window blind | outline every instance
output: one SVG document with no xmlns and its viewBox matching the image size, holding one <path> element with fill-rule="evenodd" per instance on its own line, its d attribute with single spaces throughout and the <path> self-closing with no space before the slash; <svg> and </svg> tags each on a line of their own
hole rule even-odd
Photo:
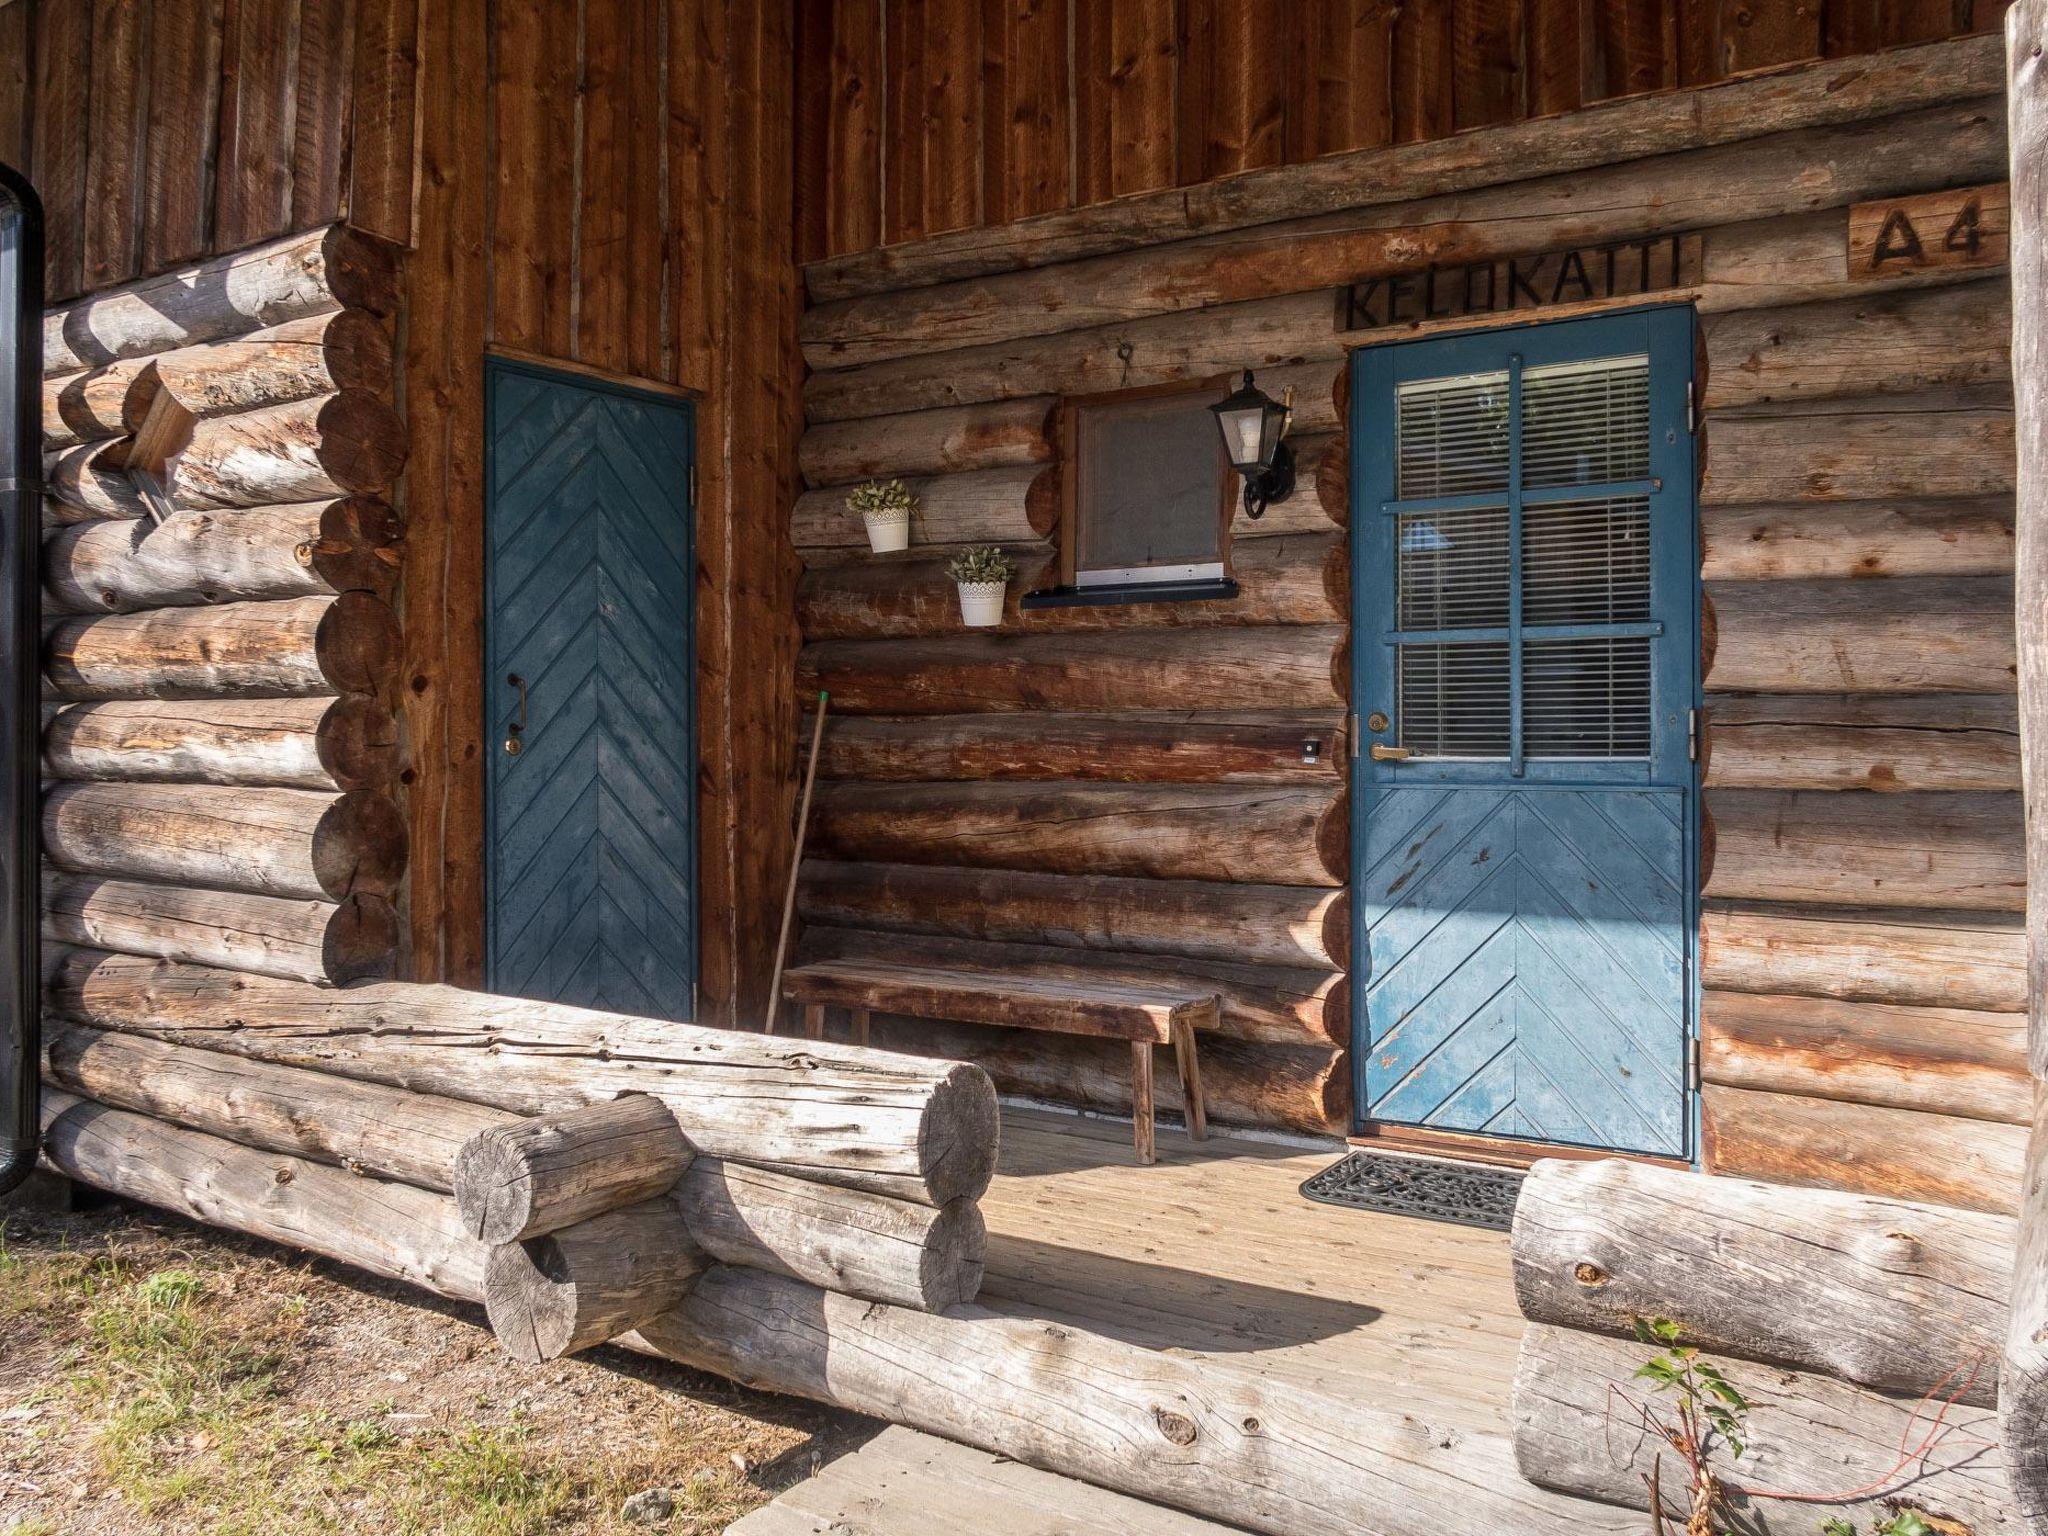
<svg viewBox="0 0 2048 1536">
<path fill-rule="evenodd" d="M 1397 393 L 1397 498 L 1402 501 L 1501 496 L 1500 507 L 1397 510 L 1396 595 L 1400 641 L 1396 668 L 1401 741 L 1417 758 L 1645 758 L 1650 752 L 1651 639 L 1601 630 L 1643 624 L 1650 615 L 1650 502 L 1640 488 L 1650 465 L 1648 358 L 1635 356 L 1409 382 Z M 1516 681 L 1519 673 L 1520 741 L 1515 740 Z M 1586 496 L 1559 495 L 1586 486 Z"/>
</svg>

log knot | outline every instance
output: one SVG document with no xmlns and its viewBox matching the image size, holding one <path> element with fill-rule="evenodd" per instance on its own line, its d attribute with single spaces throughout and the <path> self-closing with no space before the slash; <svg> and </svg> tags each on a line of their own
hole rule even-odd
<svg viewBox="0 0 2048 1536">
<path fill-rule="evenodd" d="M 1589 1288 L 1601 1288 L 1610 1283 L 1611 1277 L 1607 1271 L 1599 1265 L 1589 1260 L 1582 1259 L 1575 1264 L 1573 1271 L 1574 1278 L 1579 1285 Z"/>
<path fill-rule="evenodd" d="M 1153 1413 L 1155 1422 L 1161 1433 L 1169 1442 L 1182 1447 L 1192 1446 L 1198 1438 L 1198 1429 L 1194 1421 L 1186 1415 L 1164 1408 L 1154 1406 Z"/>
</svg>

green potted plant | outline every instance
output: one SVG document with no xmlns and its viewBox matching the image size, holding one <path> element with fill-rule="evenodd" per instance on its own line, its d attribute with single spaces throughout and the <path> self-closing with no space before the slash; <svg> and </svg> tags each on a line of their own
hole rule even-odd
<svg viewBox="0 0 2048 1536">
<path fill-rule="evenodd" d="M 991 627 L 1001 624 L 1007 585 L 1014 573 L 1014 567 L 1001 549 L 993 546 L 978 546 L 961 551 L 948 562 L 947 571 L 957 584 L 962 621 L 967 627 Z"/>
<path fill-rule="evenodd" d="M 917 510 L 918 498 L 899 478 L 886 481 L 870 481 L 857 487 L 849 494 L 847 505 L 863 519 L 872 552 L 881 553 L 900 551 L 908 548 L 910 523 Z"/>
</svg>

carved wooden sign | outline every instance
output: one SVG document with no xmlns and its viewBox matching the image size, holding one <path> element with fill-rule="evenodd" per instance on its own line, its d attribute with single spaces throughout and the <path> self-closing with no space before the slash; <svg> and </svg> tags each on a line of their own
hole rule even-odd
<svg viewBox="0 0 2048 1536">
<path fill-rule="evenodd" d="M 2009 248 L 2009 185 L 1999 183 L 1856 205 L 1850 209 L 1848 229 L 1848 275 L 1853 281 L 1887 278 L 1922 269 L 1998 267 L 2007 264 Z"/>
<path fill-rule="evenodd" d="M 1653 295 L 1696 285 L 1700 278 L 1702 237 L 1695 232 L 1653 237 L 1369 279 L 1338 291 L 1337 326 L 1344 331 L 1525 311 Z"/>
</svg>

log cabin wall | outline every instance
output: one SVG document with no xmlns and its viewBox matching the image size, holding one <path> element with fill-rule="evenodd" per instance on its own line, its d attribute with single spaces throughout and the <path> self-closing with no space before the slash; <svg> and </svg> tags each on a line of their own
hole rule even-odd
<svg viewBox="0 0 2048 1536">
<path fill-rule="evenodd" d="M 1441 138 L 1455 131 L 1540 117 L 1638 93 L 1709 84 L 1754 69 L 1997 30 L 2004 0 L 1395 0 L 883 0 L 803 0 L 798 15 L 799 253 L 807 262 L 960 230 L 963 248 L 986 226 L 1345 151 Z"/>
<path fill-rule="evenodd" d="M 808 952 L 864 951 L 1212 978 L 1226 997 L 1222 1036 L 1204 1049 L 1219 1118 L 1320 1131 L 1348 1128 L 1344 714 L 1348 685 L 1347 491 L 1340 374 L 1347 348 L 1415 330 L 1340 331 L 1332 285 L 1354 278 L 1682 230 L 1701 234 L 1695 301 L 1701 320 L 1705 620 L 1704 1161 L 1716 1171 L 2005 1211 L 2015 1200 L 2027 1105 L 2011 590 L 2012 434 L 2005 278 L 1996 264 L 1850 270 L 1851 208 L 2002 181 L 2005 155 L 1999 42 L 1989 37 L 1897 51 L 1256 175 L 1129 203 L 812 265 L 831 293 L 804 321 L 810 376 L 794 535 L 802 558 L 803 686 L 829 688 L 834 711 L 802 899 Z M 1050 553 L 1057 503 L 1049 417 L 1058 395 L 1208 376 L 1246 365 L 1295 388 L 1306 485 L 1259 524 L 1237 524 L 1238 603 L 1015 612 L 991 636 L 960 633 L 936 547 L 871 559 L 844 491 L 868 475 L 915 477 L 930 545 L 999 541 L 1021 556 L 1024 591 Z M 1086 1042 L 899 1021 L 877 1029 L 903 1046 L 973 1055 L 1012 1091 L 1120 1108 L 1118 1064 Z M 1304 736 L 1333 749 L 1304 765 Z"/>
<path fill-rule="evenodd" d="M 384 320 L 398 375 L 391 396 L 414 450 L 392 498 L 406 525 L 394 605 L 403 623 L 398 695 L 406 755 L 397 784 L 414 858 L 394 898 L 402 919 L 400 975 L 478 985 L 484 969 L 483 358 L 494 351 L 686 392 L 696 404 L 700 1007 L 706 1021 L 760 1018 L 789 843 L 795 565 L 787 541 L 799 376 L 791 201 L 793 52 L 787 11 L 728 0 L 0 0 L 0 159 L 28 166 L 49 204 L 51 295 L 104 294 L 142 273 L 178 274 L 196 257 L 242 251 L 281 233 L 334 224 L 399 245 L 398 288 Z M 51 358 L 67 375 L 63 431 L 119 432 L 123 377 L 76 371 L 106 360 L 90 350 Z M 188 340 L 166 332 L 119 366 Z M 198 602 L 198 586 L 161 600 Z"/>
<path fill-rule="evenodd" d="M 400 527 L 387 498 L 405 459 L 405 425 L 391 406 L 397 256 L 382 243 L 330 228 L 93 296 L 50 312 L 45 325 L 45 775 L 45 937 L 59 943 L 333 985 L 393 975 L 399 951 L 398 897 L 406 863 L 405 821 L 392 795 L 400 769 L 397 620 L 387 601 L 400 574 Z"/>
</svg>

